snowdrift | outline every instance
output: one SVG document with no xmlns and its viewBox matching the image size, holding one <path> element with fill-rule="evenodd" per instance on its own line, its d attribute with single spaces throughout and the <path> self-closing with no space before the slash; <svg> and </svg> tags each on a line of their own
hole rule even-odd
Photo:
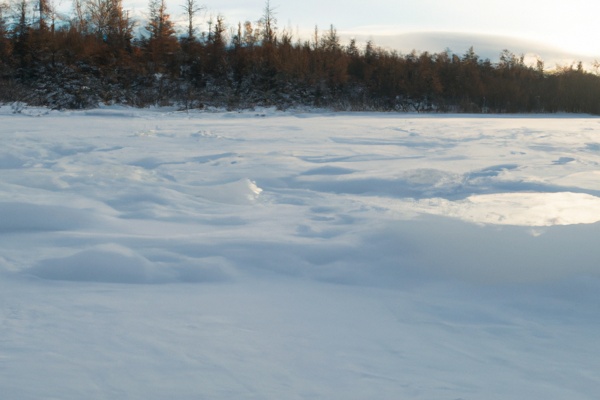
<svg viewBox="0 0 600 400">
<path fill-rule="evenodd" d="M 0 392 L 7 398 L 281 399 L 322 398 L 332 399 L 463 398 L 594 399 L 600 390 L 598 344 L 600 285 L 598 237 L 600 233 L 600 119 L 584 116 L 496 117 L 371 114 L 281 113 L 272 111 L 191 113 L 111 107 L 88 111 L 0 113 L 0 328 Z"/>
</svg>

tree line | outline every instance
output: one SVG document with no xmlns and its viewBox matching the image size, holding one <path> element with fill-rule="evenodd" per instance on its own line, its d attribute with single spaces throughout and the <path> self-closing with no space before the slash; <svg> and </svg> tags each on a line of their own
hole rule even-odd
<svg viewBox="0 0 600 400">
<path fill-rule="evenodd" d="M 178 105 L 183 108 L 214 106 L 233 108 L 313 106 L 344 110 L 471 112 L 576 112 L 600 114 L 600 77 L 585 70 L 580 63 L 550 71 L 545 70 L 542 59 L 535 65 L 526 65 L 523 58 L 504 49 L 497 62 L 480 58 L 471 47 L 464 54 L 416 52 L 405 54 L 380 48 L 370 41 L 360 46 L 354 39 L 343 45 L 334 25 L 323 31 L 316 28 L 311 38 L 296 38 L 286 29 L 278 29 L 274 11 L 269 1 L 265 3 L 261 20 L 228 26 L 221 15 L 203 22 L 207 29 L 200 29 L 201 6 L 194 0 L 186 0 L 182 6 L 187 20 L 184 33 L 178 33 L 163 0 L 149 0 L 146 22 L 136 22 L 124 7 L 121 0 L 74 0 L 71 15 L 62 15 L 55 10 L 50 0 L 13 0 L 12 4 L 0 3 L 0 102 L 21 102 L 58 108 L 89 108 L 102 103 L 118 103 L 141 107 L 153 105 Z"/>
</svg>

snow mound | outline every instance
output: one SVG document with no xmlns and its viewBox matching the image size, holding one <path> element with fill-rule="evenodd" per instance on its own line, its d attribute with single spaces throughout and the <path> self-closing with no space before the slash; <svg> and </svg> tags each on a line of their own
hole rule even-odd
<svg viewBox="0 0 600 400">
<path fill-rule="evenodd" d="M 31 275 L 44 279 L 50 280 L 131 284 L 152 284 L 186 282 L 215 282 L 231 280 L 233 274 L 231 269 L 220 257 L 210 257 L 184 262 L 172 262 L 165 264 L 158 262 L 153 262 L 129 248 L 117 244 L 109 243 L 76 253 L 70 256 L 43 260 L 27 271 Z"/>
<path fill-rule="evenodd" d="M 45 279 L 54 280 L 99 282 L 114 283 L 145 283 L 160 282 L 169 278 L 159 272 L 148 260 L 129 249 L 115 244 L 108 244 L 79 252 L 71 256 L 44 260 L 39 263 L 28 271 L 32 275 Z"/>
</svg>

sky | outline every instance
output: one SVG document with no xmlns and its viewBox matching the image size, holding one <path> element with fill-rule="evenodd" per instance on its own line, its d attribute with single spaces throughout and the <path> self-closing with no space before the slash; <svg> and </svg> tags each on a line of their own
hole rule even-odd
<svg viewBox="0 0 600 400">
<path fill-rule="evenodd" d="M 600 57 L 600 44 L 597 33 L 597 19 L 600 14 L 600 2 L 585 0 L 558 1 L 554 0 L 488 0 L 477 2 L 470 0 L 429 0 L 409 1 L 387 0 L 356 1 L 348 0 L 329 0 L 275 1 L 270 2 L 275 10 L 279 28 L 287 27 L 295 33 L 307 33 L 313 31 L 316 24 L 323 31 L 333 24 L 340 33 L 348 36 L 369 35 L 375 36 L 421 32 L 444 32 L 507 36 L 512 38 L 544 43 L 571 53 Z M 264 0 L 221 0 L 203 2 L 209 14 L 222 14 L 231 25 L 239 21 L 259 19 L 265 4 Z M 172 12 L 181 7 L 174 6 Z M 174 5 L 176 0 L 170 0 Z"/>
<path fill-rule="evenodd" d="M 463 54 L 471 45 L 481 58 L 497 59 L 502 49 L 508 49 L 518 55 L 524 54 L 534 65 L 537 58 L 544 60 L 547 68 L 572 65 L 581 60 L 588 70 L 600 56 L 600 41 L 597 34 L 597 18 L 600 13 L 600 2 L 588 0 L 488 0 L 477 2 L 470 0 L 421 0 L 417 1 L 385 0 L 356 1 L 352 0 L 307 0 L 297 1 L 271 0 L 271 6 L 275 11 L 278 31 L 285 29 L 293 34 L 295 38 L 311 39 L 316 25 L 322 33 L 333 24 L 344 43 L 355 37 L 360 44 L 370 39 L 377 45 L 404 53 L 414 50 L 420 51 L 439 52 L 449 49 L 455 54 Z M 204 7 L 198 22 L 203 30 L 207 30 L 209 19 L 221 15 L 232 30 L 241 22 L 247 21 L 256 22 L 261 18 L 266 0 L 195 0 Z M 186 0 L 167 0 L 168 11 L 174 21 L 185 31 L 186 17 L 182 6 Z M 147 13 L 149 0 L 123 0 L 124 6 L 138 15 Z M 71 0 L 57 0 L 69 7 Z"/>
</svg>

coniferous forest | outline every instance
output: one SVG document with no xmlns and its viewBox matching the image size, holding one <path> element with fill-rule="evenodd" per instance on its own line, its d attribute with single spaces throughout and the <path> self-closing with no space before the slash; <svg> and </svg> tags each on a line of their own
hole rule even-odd
<svg viewBox="0 0 600 400">
<path fill-rule="evenodd" d="M 480 58 L 472 47 L 463 54 L 449 52 L 403 54 L 381 48 L 371 42 L 359 45 L 353 40 L 343 45 L 333 25 L 325 30 L 315 29 L 311 38 L 298 38 L 286 30 L 278 28 L 274 10 L 267 0 L 259 21 L 228 25 L 222 16 L 206 20 L 201 17 L 202 6 L 194 0 L 182 0 L 187 22 L 184 32 L 177 32 L 163 0 L 149 0 L 146 21 L 134 21 L 120 0 L 75 0 L 70 15 L 60 15 L 47 0 L 14 0 L 9 4 L 0 2 L 0 102 L 18 102 L 60 109 L 94 107 L 101 103 L 117 103 L 140 107 L 155 105 L 176 105 L 182 108 L 225 107 L 232 109 L 271 106 L 282 108 L 305 106 L 350 110 L 467 112 L 576 112 L 600 114 L 600 77 L 587 71 L 579 64 L 546 71 L 542 59 L 534 66 L 524 64 L 524 58 L 506 50 L 501 53 L 498 62 Z"/>
</svg>

